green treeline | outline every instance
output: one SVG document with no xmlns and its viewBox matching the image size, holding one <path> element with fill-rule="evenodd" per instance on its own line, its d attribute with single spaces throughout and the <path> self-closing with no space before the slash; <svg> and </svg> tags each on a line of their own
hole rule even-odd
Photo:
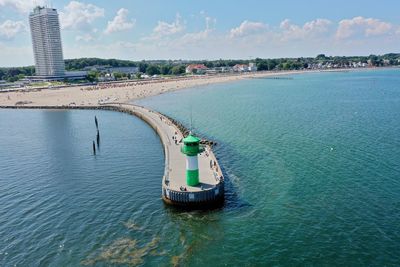
<svg viewBox="0 0 400 267">
<path fill-rule="evenodd" d="M 137 66 L 137 62 L 130 61 L 128 60 L 108 59 L 92 58 L 79 58 L 77 59 L 68 59 L 64 60 L 66 69 L 68 71 L 82 70 L 86 67 L 95 66 L 101 66 L 120 67 L 135 67 Z"/>
<path fill-rule="evenodd" d="M 400 53 L 392 53 L 384 55 L 354 56 L 341 57 L 339 56 L 327 56 L 321 54 L 314 58 L 308 57 L 292 58 L 263 59 L 259 58 L 246 60 L 234 60 L 228 59 L 210 60 L 192 61 L 168 60 L 136 61 L 112 59 L 88 58 L 69 59 L 65 60 L 66 71 L 84 70 L 84 68 L 97 66 L 120 67 L 138 67 L 140 73 L 145 73 L 149 75 L 180 75 L 185 73 L 185 67 L 189 64 L 204 64 L 207 68 L 222 67 L 231 67 L 237 64 L 247 64 L 251 62 L 256 63 L 258 71 L 269 70 L 294 70 L 310 68 L 324 68 L 324 66 L 330 66 L 330 68 L 337 68 L 348 67 L 352 64 L 357 63 L 367 64 L 370 66 L 395 66 L 400 65 Z M 34 75 L 34 66 L 27 67 L 7 68 L 0 68 L 0 80 L 5 80 L 9 82 L 13 82 L 28 76 Z"/>
<path fill-rule="evenodd" d="M 0 80 L 5 80 L 9 82 L 13 82 L 21 79 L 25 77 L 26 76 L 30 76 L 34 75 L 35 71 L 34 66 L 30 66 L 26 67 L 6 68 L 0 68 Z"/>
</svg>

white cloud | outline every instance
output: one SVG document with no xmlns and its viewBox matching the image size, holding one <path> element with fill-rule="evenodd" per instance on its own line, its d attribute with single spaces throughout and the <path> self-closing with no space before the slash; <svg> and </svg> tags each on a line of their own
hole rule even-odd
<svg viewBox="0 0 400 267">
<path fill-rule="evenodd" d="M 181 16 L 177 13 L 175 21 L 171 23 L 169 23 L 162 21 L 158 21 L 158 22 L 157 26 L 153 29 L 153 37 L 160 37 L 173 35 L 181 32 L 185 29 L 185 25 L 181 22 Z"/>
<path fill-rule="evenodd" d="M 68 5 L 64 7 L 64 11 L 60 12 L 60 17 L 61 25 L 62 29 L 72 29 L 87 30 L 90 26 L 92 22 L 98 18 L 104 17 L 104 9 L 96 6 L 92 4 L 87 4 L 76 1 L 71 1 Z"/>
<path fill-rule="evenodd" d="M 240 37 L 256 33 L 259 33 L 268 29 L 268 27 L 266 24 L 259 22 L 253 22 L 246 20 L 245 20 L 237 27 L 230 30 L 230 35 L 232 38 L 236 37 Z"/>
<path fill-rule="evenodd" d="M 5 37 L 6 39 L 10 39 L 14 37 L 19 33 L 25 31 L 26 31 L 26 25 L 21 21 L 16 21 L 6 20 L 6 21 L 0 24 L 0 37 Z"/>
<path fill-rule="evenodd" d="M 241 23 L 239 27 L 234 28 L 230 30 L 230 38 L 240 37 L 245 42 L 252 42 L 255 44 L 261 45 L 266 42 L 282 43 L 291 40 L 302 40 L 314 38 L 326 33 L 329 32 L 332 22 L 326 19 L 318 19 L 307 22 L 303 25 L 298 25 L 291 23 L 290 19 L 285 19 L 280 23 L 279 27 L 271 27 L 261 22 L 253 22 L 246 20 Z"/>
<path fill-rule="evenodd" d="M 187 33 L 182 36 L 176 40 L 177 43 L 181 45 L 194 45 L 199 44 L 199 42 L 207 40 L 210 36 L 210 34 L 214 31 L 216 23 L 216 19 L 206 16 L 204 17 L 205 23 L 205 29 L 201 31 L 197 32 Z M 204 13 L 202 15 L 206 13 L 202 12 Z"/>
<path fill-rule="evenodd" d="M 323 33 L 328 31 L 329 30 L 329 26 L 333 23 L 329 20 L 325 19 L 318 18 L 320 19 L 313 20 L 309 22 L 307 22 L 303 25 L 303 29 L 305 32 L 314 34 L 315 33 Z"/>
<path fill-rule="evenodd" d="M 133 54 L 139 55 L 142 58 L 148 58 L 152 59 L 159 58 L 187 58 L 192 57 L 192 53 L 201 54 L 207 54 L 214 50 L 217 51 L 221 51 L 215 48 L 215 44 L 227 43 L 225 42 L 217 42 L 214 40 L 220 38 L 220 35 L 213 34 L 216 24 L 216 19 L 206 16 L 204 12 L 200 14 L 204 22 L 204 28 L 201 30 L 193 32 L 185 32 L 184 29 L 177 31 L 167 31 L 171 33 L 167 35 L 157 35 L 153 32 L 151 36 L 143 38 L 132 46 L 129 47 Z M 183 27 L 186 24 L 179 22 L 181 21 L 179 15 L 178 16 L 174 23 Z M 200 17 L 196 17 L 197 20 Z"/>
<path fill-rule="evenodd" d="M 174 50 L 174 52 L 183 51 L 189 47 L 196 47 L 200 48 L 205 46 L 209 43 L 211 35 L 215 28 L 216 23 L 216 19 L 205 15 L 204 12 L 199 14 L 204 18 L 205 29 L 195 32 L 184 32 L 184 24 L 181 23 L 181 18 L 178 13 L 175 22 L 171 23 L 165 23 L 169 26 L 165 26 L 164 22 L 159 22 L 157 26 L 153 31 L 152 35 L 145 37 L 141 39 L 142 42 L 137 43 L 136 49 L 143 49 L 145 48 L 148 52 L 150 49 L 157 50 L 155 49 L 164 50 Z M 154 42 L 155 39 L 158 42 Z"/>
<path fill-rule="evenodd" d="M 5 7 L 10 7 L 16 10 L 21 13 L 27 13 L 32 10 L 35 6 L 39 5 L 43 5 L 45 4 L 45 0 L 34 0 L 36 1 L 28 0 L 0 0 L 0 7 L 4 6 Z"/>
<path fill-rule="evenodd" d="M 311 21 L 307 22 L 302 26 L 297 25 L 291 23 L 289 19 L 284 19 L 280 24 L 280 28 L 282 31 L 280 34 L 281 40 L 286 41 L 288 40 L 301 39 L 318 36 L 318 35 L 329 31 L 329 28 L 332 22 L 326 19 L 318 19 Z"/>
<path fill-rule="evenodd" d="M 75 40 L 78 41 L 90 42 L 95 40 L 94 36 L 88 33 L 85 34 L 76 36 Z"/>
<path fill-rule="evenodd" d="M 171 48 L 176 47 L 177 44 L 182 46 L 189 45 L 197 45 L 200 43 L 199 42 L 207 40 L 209 38 L 210 34 L 212 31 L 212 29 L 207 29 L 197 32 L 187 33 L 177 39 L 172 42 L 171 43 Z"/>
<path fill-rule="evenodd" d="M 343 39 L 348 38 L 358 33 L 360 33 L 367 37 L 372 36 L 378 35 L 382 35 L 388 33 L 393 27 L 392 23 L 385 22 L 378 19 L 370 18 L 366 18 L 359 16 L 360 17 L 355 17 L 351 19 L 344 19 L 339 22 L 339 26 L 336 33 L 336 37 L 339 39 Z"/>
<path fill-rule="evenodd" d="M 112 21 L 109 21 L 107 27 L 104 32 L 108 34 L 115 32 L 123 31 L 128 30 L 133 28 L 135 24 L 135 20 L 128 20 L 128 15 L 129 11 L 124 8 L 122 8 L 118 10 L 117 14 Z"/>
</svg>

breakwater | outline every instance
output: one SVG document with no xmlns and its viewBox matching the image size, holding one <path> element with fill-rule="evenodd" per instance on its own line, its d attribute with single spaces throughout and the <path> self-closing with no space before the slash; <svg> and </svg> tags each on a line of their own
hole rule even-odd
<svg viewBox="0 0 400 267">
<path fill-rule="evenodd" d="M 161 114 L 170 120 L 181 132 L 185 138 L 188 134 L 189 136 L 190 131 L 187 127 L 178 121 L 164 114 L 160 113 Z M 201 137 L 201 139 L 200 144 L 204 145 L 208 145 L 212 147 L 217 145 L 217 143 L 215 141 L 209 140 L 203 137 Z"/>
<path fill-rule="evenodd" d="M 186 172 L 185 158 L 180 149 L 181 144 L 176 142 L 172 142 L 172 140 L 182 140 L 188 133 L 188 129 L 178 122 L 169 118 L 161 113 L 136 105 L 118 103 L 98 106 L 30 106 L 26 105 L 12 106 L 0 106 L 0 108 L 23 109 L 59 109 L 104 110 L 117 111 L 133 115 L 143 120 L 155 130 L 160 138 L 163 144 L 165 160 L 164 175 L 162 179 L 162 197 L 165 202 L 169 204 L 186 207 L 207 207 L 222 204 L 224 197 L 224 177 L 215 155 L 213 154 L 211 144 L 215 143 L 203 139 L 204 153 L 199 154 L 199 163 L 201 182 L 198 186 L 190 186 L 186 185 Z"/>
</svg>

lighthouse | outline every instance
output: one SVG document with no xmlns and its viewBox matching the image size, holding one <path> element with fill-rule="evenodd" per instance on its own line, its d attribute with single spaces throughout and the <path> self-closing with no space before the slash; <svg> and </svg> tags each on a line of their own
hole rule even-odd
<svg viewBox="0 0 400 267">
<path fill-rule="evenodd" d="M 194 136 L 190 133 L 188 136 L 183 139 L 183 145 L 181 148 L 181 152 L 186 155 L 186 182 L 188 186 L 195 186 L 199 184 L 199 179 L 198 158 L 198 154 L 202 152 L 203 152 L 203 150 L 200 146 L 200 139 Z"/>
</svg>

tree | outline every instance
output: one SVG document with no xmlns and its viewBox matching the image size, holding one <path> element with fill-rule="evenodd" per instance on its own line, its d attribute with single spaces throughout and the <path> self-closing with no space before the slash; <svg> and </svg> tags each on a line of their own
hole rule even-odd
<svg viewBox="0 0 400 267">
<path fill-rule="evenodd" d="M 267 60 L 268 68 L 268 70 L 274 70 L 278 64 L 276 61 L 277 60 Z"/>
<path fill-rule="evenodd" d="M 257 70 L 261 71 L 266 70 L 268 70 L 268 62 L 264 60 L 260 60 L 257 64 L 256 62 Z"/>
<path fill-rule="evenodd" d="M 163 75 L 167 75 L 171 74 L 171 72 L 172 66 L 168 65 L 164 64 L 166 65 L 162 65 L 160 69 L 161 74 Z"/>
<path fill-rule="evenodd" d="M 17 76 L 11 76 L 13 77 L 9 77 L 5 80 L 7 80 L 7 82 L 14 82 L 18 80 Z"/>
<path fill-rule="evenodd" d="M 208 68 L 214 68 L 214 63 L 211 61 L 207 61 L 203 64 Z"/>
<path fill-rule="evenodd" d="M 156 65 L 149 65 L 146 69 L 146 73 L 151 76 L 160 74 L 160 70 L 158 66 Z"/>
<path fill-rule="evenodd" d="M 291 66 L 290 62 L 286 62 L 282 64 L 282 69 L 284 70 L 288 70 L 292 67 Z"/>
<path fill-rule="evenodd" d="M 179 66 L 174 66 L 171 71 L 172 74 L 175 75 L 180 75 L 184 73 L 185 73 L 185 66 L 183 65 L 177 65 Z"/>
<path fill-rule="evenodd" d="M 145 73 L 148 66 L 148 64 L 144 61 L 143 61 L 139 63 L 139 72 Z"/>
<path fill-rule="evenodd" d="M 369 61 L 370 60 L 372 65 L 374 66 L 378 66 L 379 65 L 378 58 L 376 55 L 370 55 L 369 57 Z"/>
<path fill-rule="evenodd" d="M 123 76 L 124 78 L 124 73 L 119 72 L 115 72 L 112 74 L 115 79 L 117 79 L 117 80 L 122 78 Z"/>
<path fill-rule="evenodd" d="M 98 79 L 99 73 L 95 71 L 89 71 L 86 77 L 87 80 L 91 82 L 97 81 Z"/>
</svg>

